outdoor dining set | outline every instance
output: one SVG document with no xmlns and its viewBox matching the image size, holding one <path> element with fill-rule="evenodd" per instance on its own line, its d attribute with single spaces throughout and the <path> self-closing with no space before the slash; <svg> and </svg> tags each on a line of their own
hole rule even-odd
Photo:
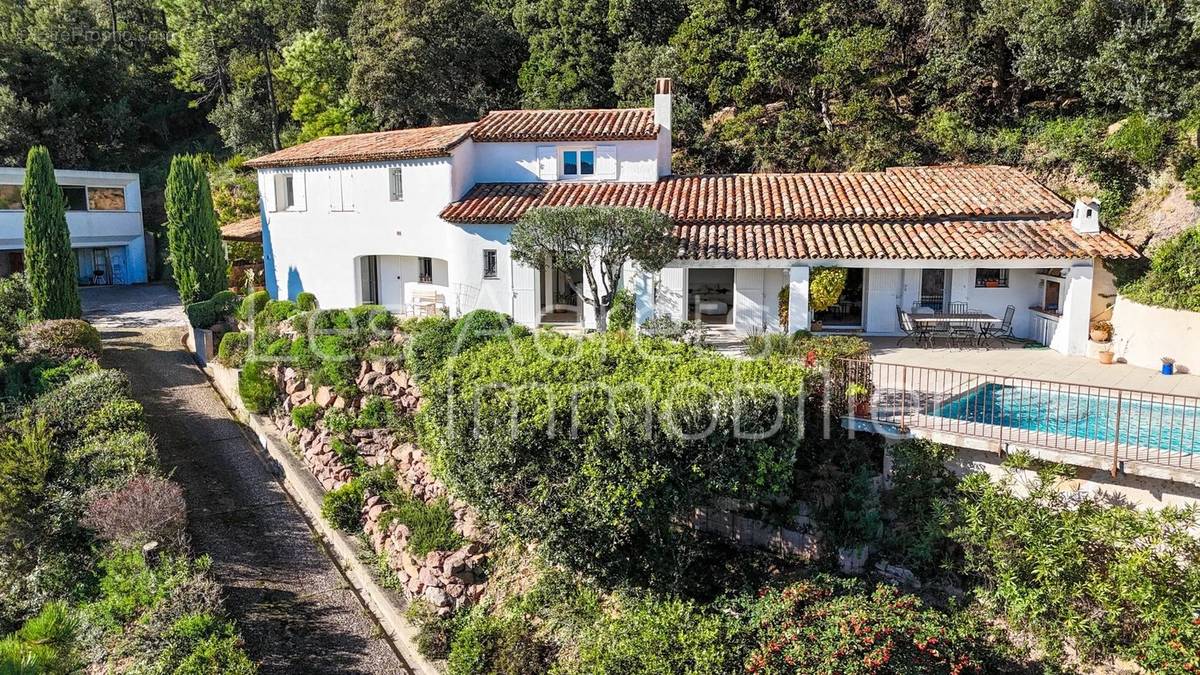
<svg viewBox="0 0 1200 675">
<path fill-rule="evenodd" d="M 909 340 L 915 341 L 918 345 L 932 347 L 938 338 L 962 345 L 986 346 L 993 341 L 1011 341 L 1016 339 L 1011 329 L 1015 312 L 1014 305 L 1008 305 L 1002 318 L 972 309 L 964 302 L 950 302 L 944 312 L 915 302 L 910 312 L 905 312 L 898 305 L 896 309 L 900 326 L 905 335 L 897 341 L 897 347 Z"/>
</svg>

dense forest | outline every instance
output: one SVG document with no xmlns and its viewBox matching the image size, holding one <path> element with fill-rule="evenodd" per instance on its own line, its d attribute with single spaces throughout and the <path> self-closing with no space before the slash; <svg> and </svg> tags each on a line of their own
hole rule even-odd
<svg viewBox="0 0 1200 675">
<path fill-rule="evenodd" d="M 1002 162 L 1029 166 L 1061 190 L 1098 192 L 1111 223 L 1160 175 L 1200 194 L 1196 136 L 1200 121 L 1200 0 L 516 0 L 0 0 L 0 162 L 19 165 L 30 144 L 47 144 L 58 167 L 141 170 L 151 210 L 172 152 L 207 152 L 215 158 L 216 188 L 245 180 L 232 170 L 242 158 L 324 135 L 470 120 L 497 108 L 634 106 L 648 104 L 656 75 L 676 79 L 676 167 L 679 172 L 849 170 L 933 162 Z M 235 189 L 217 200 L 224 217 L 254 209 L 254 198 Z"/>
</svg>

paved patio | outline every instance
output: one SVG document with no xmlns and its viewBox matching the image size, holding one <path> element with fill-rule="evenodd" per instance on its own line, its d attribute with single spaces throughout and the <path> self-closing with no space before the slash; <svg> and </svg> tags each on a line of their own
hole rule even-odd
<svg viewBox="0 0 1200 675">
<path fill-rule="evenodd" d="M 1157 371 L 1119 363 L 1104 366 L 1094 359 L 1063 355 L 1044 347 L 1009 344 L 987 348 L 953 347 L 940 343 L 933 348 L 916 347 L 906 342 L 905 346 L 897 347 L 895 337 L 870 337 L 873 360 L 880 363 L 937 368 L 975 373 L 1045 380 L 1064 383 L 1128 389 L 1164 394 L 1200 397 L 1200 375 L 1188 374 L 1163 375 Z"/>
</svg>

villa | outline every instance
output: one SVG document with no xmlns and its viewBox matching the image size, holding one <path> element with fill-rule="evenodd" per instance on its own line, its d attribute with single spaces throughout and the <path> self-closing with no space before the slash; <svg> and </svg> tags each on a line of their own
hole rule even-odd
<svg viewBox="0 0 1200 675">
<path fill-rule="evenodd" d="M 73 251 L 76 257 L 77 277 L 81 286 L 145 283 L 147 279 L 146 243 L 142 217 L 139 174 L 73 170 L 55 170 L 55 176 L 66 200 L 66 216 Z M 24 271 L 24 215 L 21 194 L 25 171 L 22 167 L 0 167 L 0 277 Z"/>
<path fill-rule="evenodd" d="M 623 283 L 635 296 L 639 323 L 657 315 L 698 319 L 735 334 L 813 327 L 884 336 L 903 334 L 899 309 L 949 310 L 952 304 L 999 317 L 1012 305 L 1011 332 L 1069 355 L 1086 353 L 1089 323 L 1099 299 L 1099 259 L 1137 257 L 1135 249 L 1100 226 L 1098 203 L 1083 200 L 1073 205 L 1017 169 L 1003 166 L 899 167 L 877 172 L 682 176 L 672 173 L 671 80 L 659 79 L 652 109 L 494 111 L 472 123 L 317 139 L 248 161 L 258 171 L 266 284 L 273 297 L 293 298 L 310 290 L 331 307 L 375 302 L 401 312 L 445 311 L 454 316 L 478 308 L 502 311 L 528 327 L 552 322 L 591 327 L 595 319 L 574 292 L 583 270 L 559 268 L 551 258 L 535 269 L 510 259 L 511 227 L 527 209 L 538 206 L 589 205 L 648 207 L 670 216 L 679 245 L 678 259 L 654 274 L 626 266 Z M 839 302 L 820 312 L 809 312 L 809 281 L 814 267 L 847 267 L 847 282 Z M 780 297 L 786 298 L 787 326 L 780 324 Z"/>
</svg>

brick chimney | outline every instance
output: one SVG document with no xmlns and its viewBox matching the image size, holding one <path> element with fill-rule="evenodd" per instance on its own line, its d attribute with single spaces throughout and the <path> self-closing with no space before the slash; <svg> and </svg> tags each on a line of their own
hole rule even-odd
<svg viewBox="0 0 1200 675">
<path fill-rule="evenodd" d="M 672 145 L 672 81 L 668 78 L 657 78 L 655 83 L 654 106 L 654 120 L 658 127 L 658 176 L 664 176 L 671 175 L 672 171 L 671 163 Z"/>
</svg>

